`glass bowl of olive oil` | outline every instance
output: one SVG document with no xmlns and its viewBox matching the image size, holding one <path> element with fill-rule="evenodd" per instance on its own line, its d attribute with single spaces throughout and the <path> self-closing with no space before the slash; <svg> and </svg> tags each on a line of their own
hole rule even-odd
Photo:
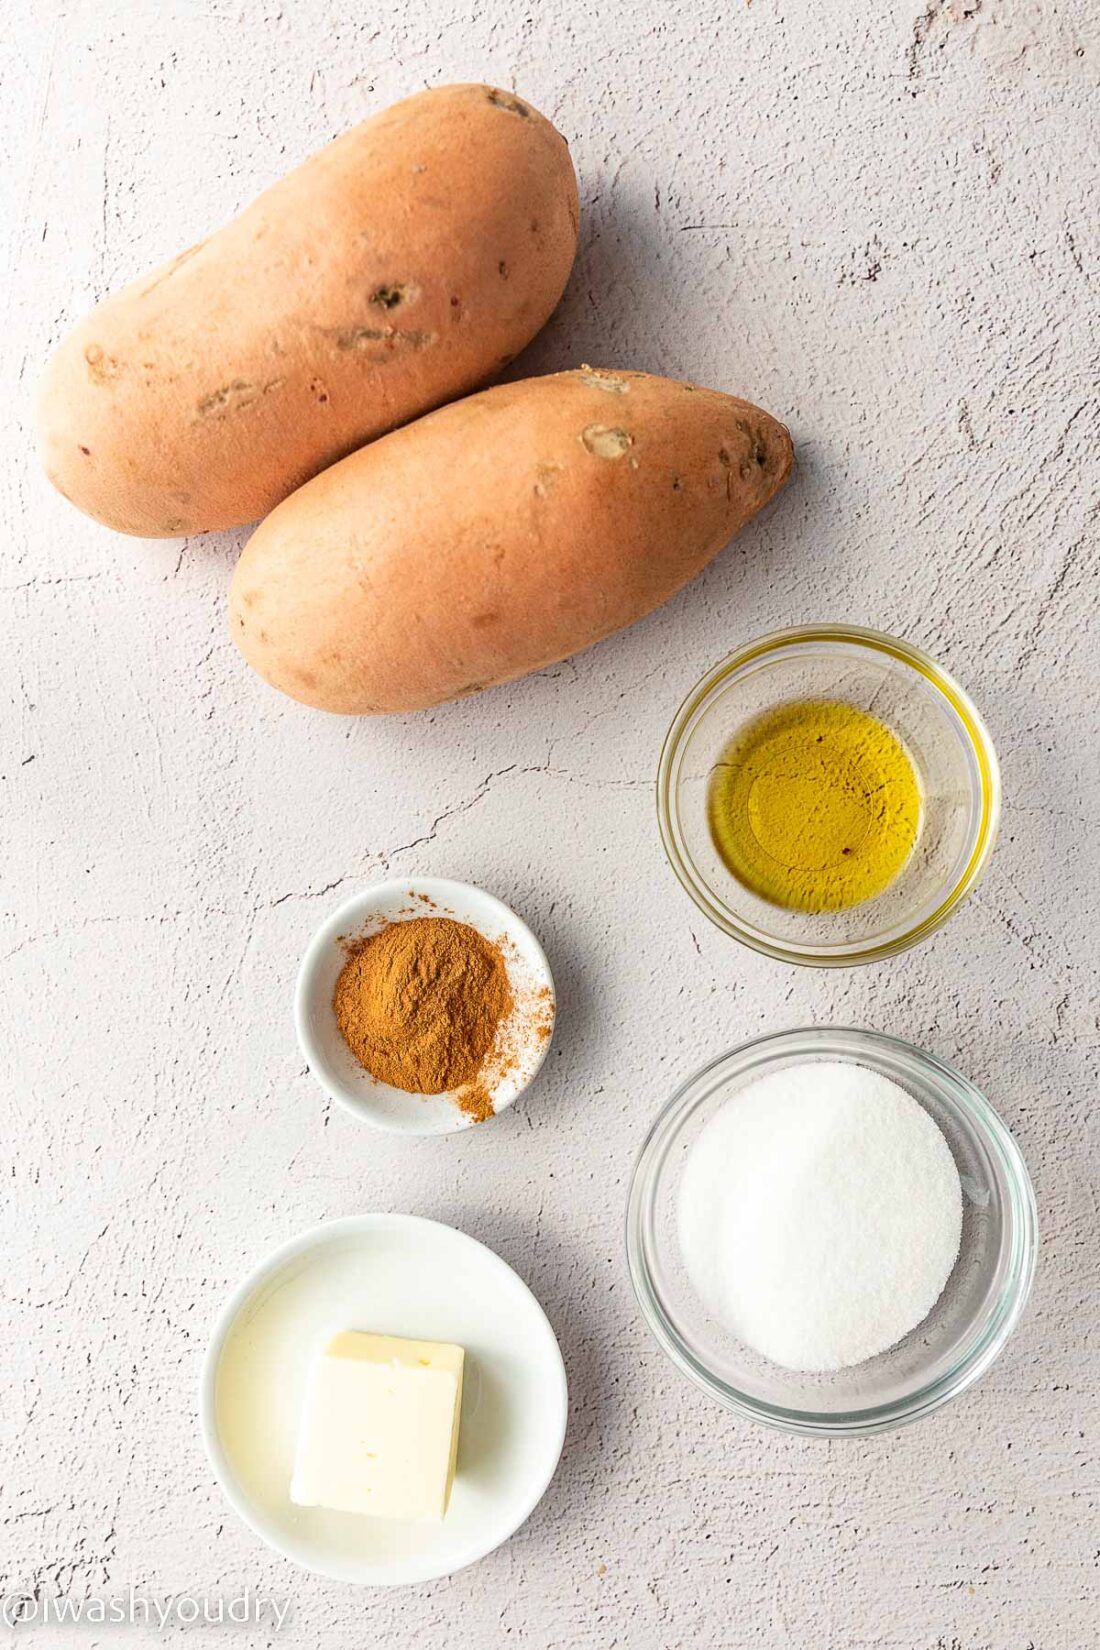
<svg viewBox="0 0 1100 1650">
<path fill-rule="evenodd" d="M 683 702 L 664 743 L 658 777 L 658 812 L 663 843 L 674 871 L 703 912 L 728 934 L 772 957 L 807 965 L 844 966 L 881 959 L 915 943 L 942 925 L 981 876 L 997 835 L 1001 794 L 998 762 L 988 730 L 966 693 L 941 666 L 909 643 L 871 630 L 838 625 L 803 627 L 774 633 L 740 649 L 711 670 Z"/>
</svg>

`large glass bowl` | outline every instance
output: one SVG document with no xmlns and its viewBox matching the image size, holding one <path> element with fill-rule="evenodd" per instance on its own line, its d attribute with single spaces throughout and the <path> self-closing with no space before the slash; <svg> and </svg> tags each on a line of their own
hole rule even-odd
<svg viewBox="0 0 1100 1650">
<path fill-rule="evenodd" d="M 907 948 L 942 925 L 976 883 L 993 848 L 1000 816 L 1000 777 L 995 751 L 983 720 L 960 686 L 934 661 L 910 644 L 874 631 L 844 626 L 817 626 L 777 632 L 740 649 L 710 671 L 684 701 L 664 742 L 658 774 L 658 813 L 663 844 L 675 873 L 704 913 L 729 935 L 775 958 L 801 964 L 841 966 L 877 960 Z M 732 736 L 757 717 L 783 703 L 822 699 L 847 702 L 877 717 L 902 739 L 916 766 L 923 794 L 921 831 L 910 858 L 893 882 L 879 895 L 847 910 L 812 913 L 778 907 L 759 897 L 732 874 L 715 848 L 706 813 L 712 769 Z"/>
<path fill-rule="evenodd" d="M 713 1061 L 687 1081 L 660 1113 L 638 1157 L 629 1194 L 626 1244 L 631 1278 L 646 1326 L 679 1369 L 730 1411 L 789 1433 L 855 1437 L 891 1429 L 930 1413 L 971 1386 L 1000 1353 L 1023 1309 L 1034 1274 L 1038 1238 L 1034 1196 L 1025 1163 L 1010 1133 L 988 1101 L 964 1076 L 934 1056 L 895 1038 L 862 1030 L 821 1028 L 790 1031 L 754 1040 Z M 930 1315 L 895 1347 L 850 1369 L 824 1375 L 785 1370 L 742 1344 L 711 1316 L 688 1279 L 679 1251 L 677 1211 L 679 1183 L 690 1149 L 709 1120 L 737 1089 L 771 1071 L 808 1060 L 847 1061 L 873 1069 L 903 1086 L 936 1121 L 952 1152 L 961 1177 L 964 1203 L 960 1254 L 943 1293 Z"/>
</svg>

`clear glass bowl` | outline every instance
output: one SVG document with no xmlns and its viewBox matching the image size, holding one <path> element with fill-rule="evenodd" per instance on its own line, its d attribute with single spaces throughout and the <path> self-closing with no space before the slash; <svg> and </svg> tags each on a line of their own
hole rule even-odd
<svg viewBox="0 0 1100 1650">
<path fill-rule="evenodd" d="M 776 632 L 734 653 L 708 673 L 682 704 L 665 740 L 658 773 L 658 813 L 663 844 L 675 873 L 704 913 L 728 934 L 771 957 L 801 964 L 839 967 L 877 960 L 903 950 L 940 927 L 976 883 L 993 849 L 1000 817 L 1000 771 L 989 733 L 973 704 L 949 674 L 914 646 L 874 631 L 843 626 L 819 626 Z M 917 843 L 903 870 L 881 894 L 847 910 L 812 914 L 771 905 L 739 882 L 717 853 L 706 814 L 711 772 L 728 741 L 743 726 L 774 706 L 803 699 L 827 699 L 850 703 L 878 717 L 902 739 L 915 762 L 923 790 L 923 820 Z"/>
<path fill-rule="evenodd" d="M 713 1061 L 687 1081 L 659 1114 L 636 1163 L 627 1206 L 627 1256 L 634 1289 L 648 1329 L 679 1369 L 729 1410 L 786 1432 L 823 1436 L 858 1436 L 888 1430 L 928 1414 L 966 1389 L 987 1370 L 1011 1334 L 1028 1296 L 1036 1264 L 1037 1224 L 1033 1191 L 1025 1163 L 1008 1129 L 981 1093 L 951 1066 L 903 1041 L 870 1031 L 820 1028 L 791 1031 L 754 1040 Z M 769 1071 L 808 1060 L 843 1060 L 871 1068 L 903 1086 L 931 1114 L 950 1146 L 962 1180 L 964 1205 L 960 1254 L 942 1295 L 930 1315 L 894 1348 L 849 1369 L 826 1375 L 783 1370 L 745 1346 L 713 1319 L 691 1286 L 680 1256 L 677 1229 L 678 1188 L 685 1161 L 702 1128 L 734 1091 Z"/>
</svg>

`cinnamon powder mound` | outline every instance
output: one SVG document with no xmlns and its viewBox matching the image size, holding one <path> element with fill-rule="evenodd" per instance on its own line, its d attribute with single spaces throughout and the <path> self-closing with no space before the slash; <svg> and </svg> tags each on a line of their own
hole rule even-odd
<svg viewBox="0 0 1100 1650">
<path fill-rule="evenodd" d="M 478 1121 L 493 1114 L 488 1086 L 477 1081 L 502 1021 L 513 1011 L 513 998 L 502 953 L 473 927 L 444 917 L 420 917 L 390 924 L 365 939 L 351 943 L 334 991 L 333 1005 L 339 1028 L 355 1057 L 377 1080 L 408 1092 L 432 1095 L 470 1087 L 458 1101 Z"/>
</svg>

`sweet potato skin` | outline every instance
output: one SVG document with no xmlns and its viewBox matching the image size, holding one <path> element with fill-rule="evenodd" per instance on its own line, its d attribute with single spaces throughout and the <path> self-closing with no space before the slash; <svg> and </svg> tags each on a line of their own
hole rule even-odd
<svg viewBox="0 0 1100 1650">
<path fill-rule="evenodd" d="M 361 123 L 275 184 L 222 230 L 104 301 L 66 336 L 47 365 L 39 393 L 38 432 L 41 458 L 51 480 L 79 509 L 118 530 L 150 537 L 182 535 L 254 521 L 321 469 L 363 443 L 491 379 L 536 333 L 559 300 L 575 255 L 579 213 L 576 180 L 565 139 L 524 100 L 484 85 L 456 85 L 425 91 Z"/>
<path fill-rule="evenodd" d="M 747 401 L 643 373 L 584 369 L 494 387 L 429 415 L 346 458 L 286 500 L 252 536 L 235 571 L 230 598 L 230 632 L 245 658 L 272 686 L 311 706 L 346 714 L 380 714 L 423 708 L 529 672 L 593 644 L 659 605 L 696 574 L 779 489 L 792 467 L 792 441 L 782 424 Z"/>
</svg>

